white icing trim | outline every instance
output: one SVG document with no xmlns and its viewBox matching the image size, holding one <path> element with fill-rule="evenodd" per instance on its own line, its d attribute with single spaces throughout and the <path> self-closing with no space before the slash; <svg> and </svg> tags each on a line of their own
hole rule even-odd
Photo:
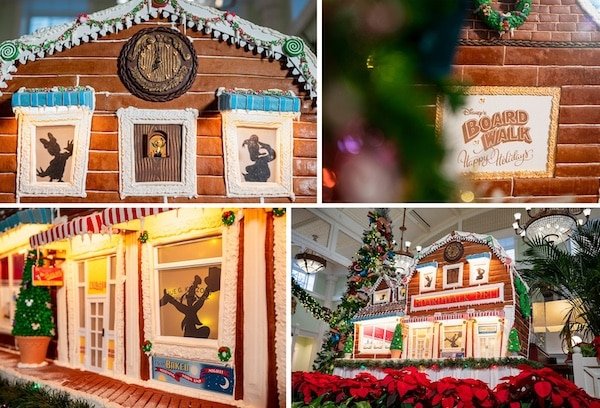
<svg viewBox="0 0 600 408">
<path fill-rule="evenodd" d="M 89 145 L 91 130 L 92 111 L 84 106 L 62 106 L 58 107 L 17 107 L 13 109 L 18 121 L 19 144 L 17 160 L 17 187 L 16 192 L 17 198 L 21 196 L 65 196 L 86 197 L 85 184 L 87 174 Z M 36 170 L 37 165 L 36 154 L 36 127 L 55 126 L 74 126 L 73 141 L 73 153 L 70 158 L 72 170 L 72 182 L 53 182 L 47 181 L 41 182 L 37 181 Z M 61 146 L 63 150 L 67 146 Z"/>
<path fill-rule="evenodd" d="M 131 107 L 118 109 L 117 114 L 119 120 L 120 172 L 120 194 L 122 199 L 128 196 L 183 196 L 191 198 L 195 197 L 197 193 L 196 160 L 196 133 L 198 110 L 189 108 L 182 110 L 161 110 L 141 109 Z M 182 126 L 181 182 L 136 182 L 135 177 L 135 153 L 133 136 L 135 124 L 178 124 Z"/>
<path fill-rule="evenodd" d="M 286 317 L 287 284 L 288 282 L 286 270 L 287 255 L 287 225 L 286 221 L 287 215 L 279 217 L 274 217 L 273 225 L 274 231 L 274 289 L 275 319 L 275 349 L 277 384 L 280 407 L 286 407 L 286 338 L 286 326 L 287 324 Z"/>
<path fill-rule="evenodd" d="M 123 236 L 119 235 L 119 239 L 116 250 L 115 297 L 115 308 L 114 312 L 115 316 L 114 329 L 114 349 L 113 372 L 118 375 L 125 375 L 125 364 L 124 357 L 125 343 L 124 339 L 125 333 L 125 324 L 124 319 L 117 317 L 125 316 L 124 293 L 124 286 L 126 278 L 124 264 L 124 247 Z"/>
<path fill-rule="evenodd" d="M 84 43 L 94 41 L 98 38 L 127 29 L 134 25 L 156 18 L 161 14 L 174 22 L 178 21 L 186 27 L 202 30 L 206 33 L 252 52 L 254 50 L 265 57 L 287 60 L 287 67 L 291 69 L 292 73 L 310 94 L 311 98 L 317 98 L 317 58 L 311 50 L 304 46 L 304 56 L 288 56 L 284 54 L 283 47 L 285 40 L 292 39 L 302 40 L 295 37 L 291 37 L 274 30 L 256 25 L 237 16 L 232 16 L 231 22 L 224 18 L 225 13 L 220 10 L 196 4 L 188 0 L 176 0 L 177 8 L 170 4 L 163 8 L 158 9 L 151 6 L 151 0 L 133 1 L 91 14 L 83 18 L 76 19 L 71 23 L 41 29 L 30 35 L 23 36 L 11 43 L 18 45 L 16 59 L 12 61 L 3 61 L 0 57 L 0 89 L 8 87 L 6 81 L 11 80 L 13 73 L 17 71 L 16 63 L 24 64 Z M 253 39 L 242 39 L 231 23 L 234 23 Z M 204 25 L 198 19 L 215 20 Z"/>
<path fill-rule="evenodd" d="M 223 134 L 223 144 L 225 163 L 225 176 L 227 197 L 289 197 L 293 202 L 295 198 L 292 179 L 293 167 L 293 119 L 298 117 L 299 113 L 259 112 L 254 111 L 250 112 L 236 110 L 222 112 Z M 275 130 L 277 142 L 274 148 L 279 171 L 275 176 L 280 182 L 246 182 L 243 178 L 239 154 L 241 148 L 238 133 L 238 127 L 265 129 Z"/>
<path fill-rule="evenodd" d="M 48 361 L 44 361 L 40 363 L 23 363 L 21 362 L 17 363 L 17 367 L 20 368 L 39 368 L 44 367 L 48 365 Z"/>
</svg>

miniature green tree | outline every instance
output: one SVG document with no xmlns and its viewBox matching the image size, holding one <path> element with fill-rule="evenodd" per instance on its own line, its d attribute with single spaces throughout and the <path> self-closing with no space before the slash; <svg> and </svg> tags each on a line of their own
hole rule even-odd
<svg viewBox="0 0 600 408">
<path fill-rule="evenodd" d="M 519 337 L 516 328 L 512 328 L 509 334 L 508 343 L 508 348 L 507 346 L 508 351 L 513 353 L 517 353 L 521 351 L 521 347 Z"/>
<path fill-rule="evenodd" d="M 403 350 L 403 345 L 402 328 L 401 324 L 397 324 L 395 328 L 395 329 L 390 347 L 390 350 Z"/>
<path fill-rule="evenodd" d="M 52 313 L 51 297 L 47 287 L 33 286 L 32 281 L 32 271 L 37 259 L 35 251 L 30 251 L 26 260 L 20 290 L 17 298 L 15 316 L 12 332 L 13 336 L 44 336 L 53 337 L 55 334 L 55 325 Z"/>
</svg>

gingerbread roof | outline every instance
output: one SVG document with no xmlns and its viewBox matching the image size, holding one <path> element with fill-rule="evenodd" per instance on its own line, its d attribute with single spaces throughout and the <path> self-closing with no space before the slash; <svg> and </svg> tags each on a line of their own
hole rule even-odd
<svg viewBox="0 0 600 408">
<path fill-rule="evenodd" d="M 129 28 L 135 25 L 161 16 L 171 20 L 176 30 L 175 23 L 183 27 L 184 35 L 186 29 L 202 31 L 216 38 L 236 45 L 249 52 L 255 51 L 269 58 L 284 59 L 293 76 L 300 82 L 313 99 L 317 97 L 317 80 L 316 57 L 300 38 L 285 35 L 272 29 L 256 25 L 231 13 L 196 4 L 189 0 L 166 0 L 159 2 L 148 0 L 131 0 L 124 4 L 91 14 L 83 14 L 75 18 L 73 22 L 41 29 L 29 35 L 0 43 L 0 89 L 9 87 L 7 83 L 17 71 L 17 62 L 22 65 L 27 63 L 97 39 Z"/>
</svg>

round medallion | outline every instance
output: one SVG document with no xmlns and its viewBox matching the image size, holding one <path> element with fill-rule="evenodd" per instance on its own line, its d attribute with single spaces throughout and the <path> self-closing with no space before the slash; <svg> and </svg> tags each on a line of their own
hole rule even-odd
<svg viewBox="0 0 600 408">
<path fill-rule="evenodd" d="M 177 31 L 163 27 L 144 29 L 134 35 L 122 49 L 119 59 L 119 72 L 121 79 L 129 91 L 141 99 L 159 102 L 169 101 L 183 95 L 191 86 L 195 79 L 197 71 L 197 60 L 194 48 L 189 39 Z"/>
<path fill-rule="evenodd" d="M 454 262 L 460 259 L 464 252 L 464 248 L 461 242 L 453 241 L 447 245 L 444 251 L 444 259 L 448 262 Z"/>
</svg>

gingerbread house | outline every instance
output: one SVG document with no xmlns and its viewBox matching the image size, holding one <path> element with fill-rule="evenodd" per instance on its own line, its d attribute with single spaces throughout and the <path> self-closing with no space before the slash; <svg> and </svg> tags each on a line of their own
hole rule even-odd
<svg viewBox="0 0 600 408">
<path fill-rule="evenodd" d="M 0 133 L 3 147 L 0 159 L 0 200 L 6 202 L 113 202 L 124 200 L 131 202 L 260 202 L 314 202 L 316 198 L 316 57 L 300 38 L 288 36 L 266 27 L 258 26 L 231 13 L 199 5 L 189 0 L 132 0 L 115 7 L 88 15 L 82 14 L 69 23 L 39 30 L 30 35 L 0 43 Z"/>
<path fill-rule="evenodd" d="M 520 350 L 514 354 L 526 355 L 530 332 L 531 312 L 527 286 L 519 275 L 512 260 L 494 237 L 458 231 L 446 236 L 422 251 L 417 264 L 408 278 L 398 282 L 386 277 L 381 277 L 371 291 L 370 304 L 358 312 L 355 318 L 355 339 L 354 356 L 358 358 L 390 358 L 389 349 L 396 325 L 400 323 L 403 328 L 403 345 L 402 358 L 410 359 L 465 358 L 499 358 L 508 356 L 509 335 L 514 328 L 519 338 Z"/>
</svg>

